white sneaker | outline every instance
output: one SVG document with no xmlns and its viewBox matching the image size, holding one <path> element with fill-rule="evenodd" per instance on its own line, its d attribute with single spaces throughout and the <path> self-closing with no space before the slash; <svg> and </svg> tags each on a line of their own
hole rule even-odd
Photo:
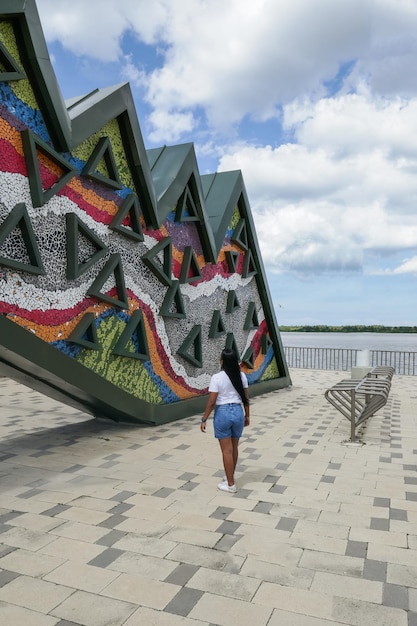
<svg viewBox="0 0 417 626">
<path fill-rule="evenodd" d="M 228 483 L 227 482 L 223 482 L 219 484 L 218 485 L 218 489 L 227 492 L 232 493 L 236 493 L 237 489 L 235 484 L 233 485 L 228 485 Z"/>
</svg>

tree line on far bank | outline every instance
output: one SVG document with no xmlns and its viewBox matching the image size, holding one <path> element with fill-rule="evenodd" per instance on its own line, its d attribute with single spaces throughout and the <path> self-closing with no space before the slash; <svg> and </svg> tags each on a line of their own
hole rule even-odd
<svg viewBox="0 0 417 626">
<path fill-rule="evenodd" d="M 346 325 L 342 326 L 320 325 L 290 326 L 284 326 L 280 325 L 279 327 L 281 332 L 334 332 L 357 333 L 364 332 L 387 333 L 417 333 L 417 326 L 393 326 L 371 325 Z"/>
</svg>

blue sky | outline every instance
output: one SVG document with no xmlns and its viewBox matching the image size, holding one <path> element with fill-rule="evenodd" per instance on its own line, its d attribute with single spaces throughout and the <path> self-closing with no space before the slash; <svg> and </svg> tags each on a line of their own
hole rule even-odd
<svg viewBox="0 0 417 626">
<path fill-rule="evenodd" d="M 417 304 L 417 30 L 417 3 L 413 0 L 186 0 L 74 0 L 70 4 L 53 0 L 38 0 L 37 4 L 53 64 L 65 99 L 99 88 L 130 81 L 146 148 L 193 141 L 201 173 L 242 169 L 279 324 L 362 324 L 415 325 Z"/>
</svg>

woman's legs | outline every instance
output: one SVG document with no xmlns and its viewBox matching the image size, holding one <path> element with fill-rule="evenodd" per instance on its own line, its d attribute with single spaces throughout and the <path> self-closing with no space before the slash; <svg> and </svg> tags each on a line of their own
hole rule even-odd
<svg viewBox="0 0 417 626">
<path fill-rule="evenodd" d="M 238 446 L 239 438 L 226 437 L 228 438 L 219 439 L 219 443 L 221 448 L 223 460 L 223 464 L 225 472 L 228 485 L 230 486 L 234 485 L 234 475 L 237 463 L 238 457 Z"/>
</svg>

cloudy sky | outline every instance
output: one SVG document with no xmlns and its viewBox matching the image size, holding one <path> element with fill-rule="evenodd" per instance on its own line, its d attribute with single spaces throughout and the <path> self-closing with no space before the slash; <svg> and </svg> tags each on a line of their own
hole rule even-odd
<svg viewBox="0 0 417 626">
<path fill-rule="evenodd" d="M 72 0 L 71 4 L 49 0 L 36 0 L 54 67 L 65 99 L 94 89 L 130 81 L 146 148 L 193 141 L 201 173 L 239 169 L 243 172 L 279 324 L 362 324 L 417 325 L 417 1 L 411 0 L 182 0 Z"/>
</svg>

